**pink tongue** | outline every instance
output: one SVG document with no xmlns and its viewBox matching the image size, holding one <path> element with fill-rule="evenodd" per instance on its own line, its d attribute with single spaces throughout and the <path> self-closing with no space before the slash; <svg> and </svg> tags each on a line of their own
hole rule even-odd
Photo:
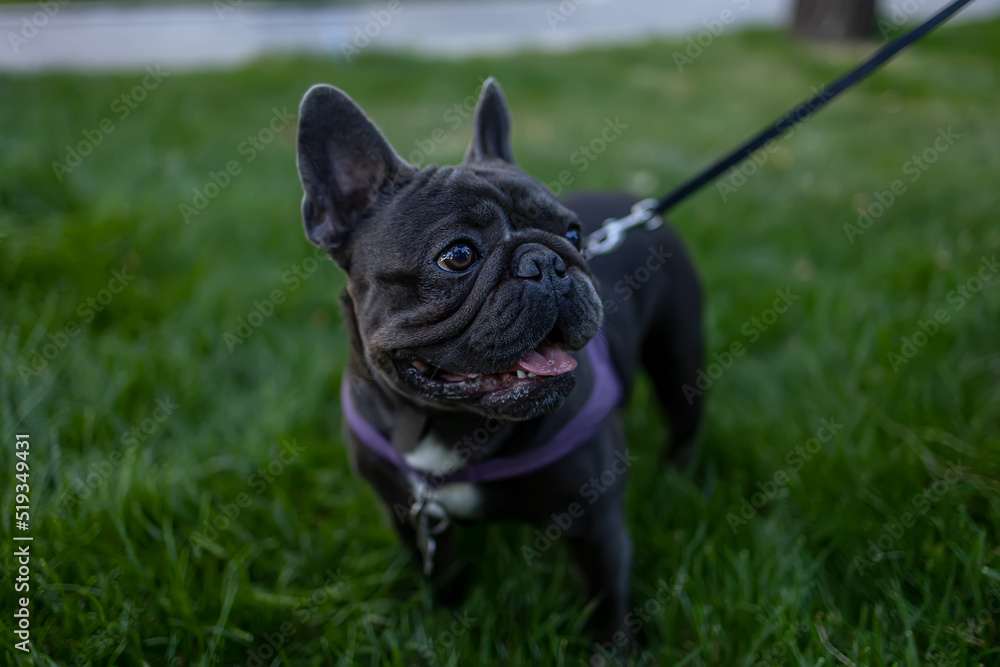
<svg viewBox="0 0 1000 667">
<path fill-rule="evenodd" d="M 572 371 L 577 365 L 577 361 L 564 350 L 547 342 L 542 342 L 536 349 L 529 353 L 517 363 L 516 368 L 539 375 L 551 376 L 560 375 Z"/>
</svg>

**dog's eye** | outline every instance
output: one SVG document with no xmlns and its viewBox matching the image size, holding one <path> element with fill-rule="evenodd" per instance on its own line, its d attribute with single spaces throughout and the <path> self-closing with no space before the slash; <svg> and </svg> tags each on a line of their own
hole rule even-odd
<svg viewBox="0 0 1000 667">
<path fill-rule="evenodd" d="M 582 239 L 580 227 L 575 223 L 571 225 L 566 233 L 566 237 L 579 251 L 582 247 Z"/>
<path fill-rule="evenodd" d="M 470 267 L 477 259 L 476 251 L 472 246 L 465 242 L 460 242 L 451 246 L 441 253 L 437 261 L 438 265 L 443 269 L 454 272 L 464 271 Z"/>
</svg>

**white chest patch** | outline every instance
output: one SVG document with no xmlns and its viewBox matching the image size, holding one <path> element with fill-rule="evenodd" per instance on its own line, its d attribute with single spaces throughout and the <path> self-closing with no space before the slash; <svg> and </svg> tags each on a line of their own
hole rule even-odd
<svg viewBox="0 0 1000 667">
<path fill-rule="evenodd" d="M 482 497 L 480 489 L 474 484 L 467 482 L 457 482 L 455 483 L 447 484 L 432 492 L 432 497 L 447 509 L 448 513 L 456 518 L 471 519 L 478 518 Z"/>
<path fill-rule="evenodd" d="M 413 468 L 431 474 L 440 473 L 449 474 L 463 467 L 465 462 L 457 452 L 444 446 L 431 435 L 421 441 L 416 448 L 403 456 L 406 463 Z M 455 517 L 468 519 L 477 518 L 482 499 L 482 493 L 475 484 L 467 482 L 453 482 L 430 491 L 431 497 L 445 507 L 449 514 Z"/>
<path fill-rule="evenodd" d="M 447 474 L 455 471 L 463 466 L 464 462 L 459 454 L 453 450 L 445 447 L 432 436 L 428 436 L 419 442 L 415 449 L 404 455 L 405 462 L 413 468 L 429 473 L 443 473 Z"/>
</svg>

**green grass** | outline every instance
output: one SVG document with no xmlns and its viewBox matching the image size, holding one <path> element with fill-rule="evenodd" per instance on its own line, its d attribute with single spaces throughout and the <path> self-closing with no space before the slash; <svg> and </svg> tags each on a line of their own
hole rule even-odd
<svg viewBox="0 0 1000 667">
<path fill-rule="evenodd" d="M 569 54 L 437 62 L 368 53 L 353 63 L 269 59 L 234 72 L 172 74 L 120 121 L 110 105 L 141 81 L 141 75 L 0 77 L 0 369 L 3 655 L 24 664 L 245 664 L 272 637 L 285 664 L 432 665 L 582 665 L 590 658 L 578 579 L 560 547 L 526 566 L 519 549 L 535 539 L 527 525 L 476 526 L 460 536 L 477 572 L 470 596 L 454 610 L 439 608 L 387 526 L 372 490 L 351 475 L 339 434 L 338 386 L 346 348 L 335 299 L 345 280 L 331 262 L 314 265 L 301 229 L 292 125 L 248 162 L 239 145 L 317 81 L 335 82 L 361 103 L 405 156 L 443 127 L 432 161 L 458 161 L 472 130 L 467 120 L 454 130 L 443 113 L 477 91 L 481 76 L 497 75 L 514 111 L 518 164 L 547 182 L 569 168 L 575 189 L 623 189 L 658 195 L 863 57 L 866 49 L 819 52 L 771 31 L 722 36 L 681 74 L 671 62 L 680 41 Z M 709 350 L 721 353 L 739 341 L 747 351 L 713 382 L 698 461 L 684 473 L 655 464 L 664 430 L 645 379 L 625 418 L 632 448 L 642 459 L 630 482 L 627 510 L 635 545 L 632 598 L 641 606 L 663 581 L 677 587 L 639 632 L 645 665 L 839 664 L 833 649 L 857 665 L 1000 665 L 1000 483 L 1000 291 L 995 278 L 958 308 L 947 296 L 1000 250 L 997 174 L 1000 169 L 1000 23 L 951 28 L 933 36 L 800 128 L 726 201 L 710 187 L 675 211 L 673 218 L 696 258 L 707 289 Z M 30 433 L 33 654 L 12 649 L 14 434 Z M 843 227 L 858 222 L 856 208 L 902 179 L 907 191 L 851 244 Z M 51 166 L 107 116 L 115 128 L 60 184 Z M 178 209 L 232 159 L 241 172 L 187 225 Z M 571 153 L 597 136 L 609 116 L 630 125 L 583 173 L 570 163 Z M 915 183 L 903 168 L 948 126 L 960 136 Z M 949 319 L 897 373 L 889 359 L 940 308 Z M 229 350 L 224 337 L 277 289 L 283 300 L 249 338 Z M 729 526 L 742 504 L 781 471 L 788 484 L 744 525 Z M 754 341 L 752 318 L 767 317 L 777 290 L 790 289 L 799 299 Z M 885 555 L 859 572 L 856 559 L 907 511 L 913 524 L 882 538 Z M 36 374 L 22 372 L 70 322 L 80 327 Z M 122 268 L 133 277 L 100 313 L 88 306 Z M 842 425 L 826 443 L 809 443 L 825 418 Z M 950 461 L 969 467 L 956 482 L 940 482 Z M 468 628 L 451 637 L 452 612 L 468 614 Z M 177 405 L 163 421 L 152 420 L 160 399 Z M 286 463 L 279 463 L 284 440 L 302 449 Z M 816 451 L 797 472 L 797 446 Z M 277 474 L 269 484 L 253 474 L 269 464 Z M 128 432 L 146 427 L 141 443 Z"/>
</svg>

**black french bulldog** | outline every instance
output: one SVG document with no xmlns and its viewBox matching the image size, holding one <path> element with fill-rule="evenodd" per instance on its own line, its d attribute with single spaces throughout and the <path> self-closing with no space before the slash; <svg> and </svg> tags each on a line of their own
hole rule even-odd
<svg viewBox="0 0 1000 667">
<path fill-rule="evenodd" d="M 484 83 L 474 118 L 474 137 L 461 165 L 418 168 L 402 161 L 373 122 L 345 93 L 329 85 L 314 85 L 301 101 L 297 164 L 305 193 L 302 209 L 308 241 L 325 250 L 348 275 L 341 306 L 353 345 L 344 384 L 345 432 L 354 469 L 372 484 L 389 509 L 398 534 L 435 578 L 455 570 L 450 524 L 481 519 L 514 519 L 549 527 L 558 514 L 560 535 L 583 573 L 589 596 L 599 600 L 589 622 L 595 642 L 625 644 L 631 545 L 623 514 L 624 474 L 630 464 L 616 407 L 628 391 L 640 363 L 648 370 L 671 428 L 667 452 L 678 463 L 688 460 L 702 410 L 701 396 L 684 396 L 683 385 L 694 386 L 702 357 L 701 289 L 694 268 L 676 234 L 666 223 L 653 231 L 634 230 L 614 252 L 585 261 L 581 241 L 607 218 L 625 216 L 636 200 L 619 194 L 583 194 L 560 201 L 544 185 L 515 166 L 510 144 L 510 116 L 500 87 L 491 78 Z"/>
</svg>

